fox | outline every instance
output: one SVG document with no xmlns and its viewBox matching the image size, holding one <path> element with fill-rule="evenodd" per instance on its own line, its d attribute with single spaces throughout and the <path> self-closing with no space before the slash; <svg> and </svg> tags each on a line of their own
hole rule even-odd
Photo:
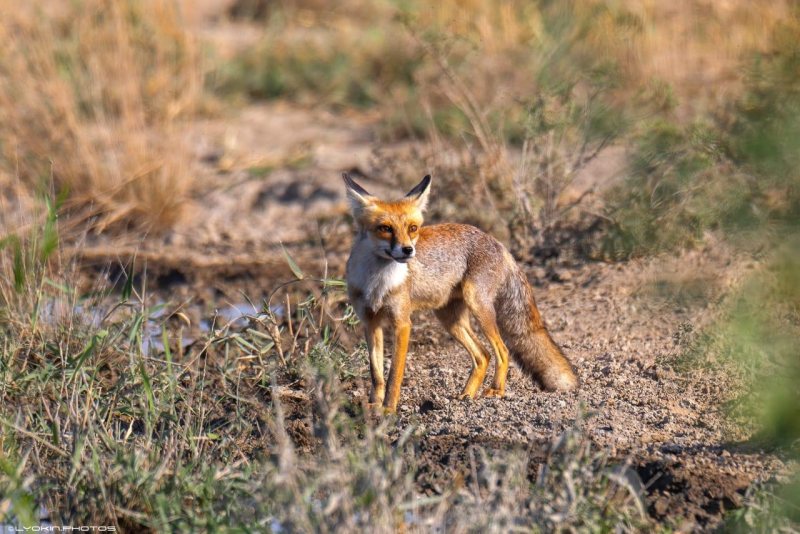
<svg viewBox="0 0 800 534">
<path fill-rule="evenodd" d="M 368 405 L 389 414 L 396 413 L 403 378 L 414 311 L 431 310 L 444 328 L 471 355 L 472 371 L 458 399 L 474 399 L 484 382 L 492 356 L 472 328 L 470 318 L 474 318 L 491 347 L 496 359 L 495 371 L 491 384 L 481 394 L 486 397 L 504 397 L 510 356 L 544 391 L 570 391 L 579 387 L 576 372 L 543 323 L 527 278 L 506 247 L 493 237 L 471 225 L 448 223 L 423 226 L 423 217 L 429 198 L 431 179 L 429 174 L 403 197 L 394 201 L 382 201 L 371 194 L 343 172 L 347 198 L 357 230 L 346 266 L 347 293 L 354 310 L 364 327 L 369 358 L 371 389 Z M 387 385 L 384 379 L 384 329 L 390 325 L 394 332 L 394 348 Z"/>
</svg>

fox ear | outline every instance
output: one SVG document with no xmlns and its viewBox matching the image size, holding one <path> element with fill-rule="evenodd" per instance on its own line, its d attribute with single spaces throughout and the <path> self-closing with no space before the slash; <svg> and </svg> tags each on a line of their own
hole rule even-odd
<svg viewBox="0 0 800 534">
<path fill-rule="evenodd" d="M 359 212 L 372 203 L 373 199 L 372 195 L 353 180 L 347 173 L 343 173 L 342 176 L 346 186 L 347 198 L 352 210 L 356 213 Z"/>
<path fill-rule="evenodd" d="M 412 199 L 420 210 L 424 211 L 427 205 L 428 200 L 428 196 L 430 189 L 431 175 L 429 174 L 423 178 L 421 182 L 414 187 L 405 197 L 407 199 Z"/>
</svg>

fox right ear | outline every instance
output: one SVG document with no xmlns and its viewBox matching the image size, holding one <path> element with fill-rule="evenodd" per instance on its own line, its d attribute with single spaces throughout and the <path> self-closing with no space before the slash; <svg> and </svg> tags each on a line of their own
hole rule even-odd
<svg viewBox="0 0 800 534">
<path fill-rule="evenodd" d="M 357 213 L 372 203 L 373 199 L 372 195 L 352 179 L 347 173 L 343 173 L 342 176 L 346 186 L 347 198 L 352 210 Z"/>
<path fill-rule="evenodd" d="M 413 189 L 406 194 L 405 198 L 413 200 L 421 211 L 424 211 L 427 205 L 428 199 L 428 195 L 430 191 L 431 175 L 429 174 L 424 177 L 420 183 L 416 185 Z"/>
</svg>

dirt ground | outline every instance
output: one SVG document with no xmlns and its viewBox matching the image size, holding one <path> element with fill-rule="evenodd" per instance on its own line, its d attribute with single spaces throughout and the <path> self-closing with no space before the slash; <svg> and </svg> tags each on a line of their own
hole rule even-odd
<svg viewBox="0 0 800 534">
<path fill-rule="evenodd" d="M 749 484 L 781 474 L 789 468 L 778 455 L 747 446 L 748 432 L 726 419 L 723 403 L 734 396 L 731 378 L 714 374 L 680 375 L 670 365 L 680 352 L 680 333 L 698 329 L 714 318 L 715 302 L 754 265 L 711 240 L 705 248 L 676 256 L 616 264 L 563 260 L 547 267 L 526 265 L 544 320 L 579 372 L 582 388 L 575 394 L 543 393 L 512 365 L 505 399 L 455 400 L 470 370 L 469 357 L 427 313 L 416 317 L 398 417 L 398 431 L 415 424 L 423 433 L 416 460 L 420 467 L 419 488 L 432 493 L 456 471 L 467 471 L 469 447 L 477 444 L 489 449 L 543 446 L 577 421 L 588 437 L 621 461 L 630 460 L 646 487 L 649 512 L 654 519 L 676 521 L 683 530 L 714 528 L 724 511 L 739 505 Z M 392 184 L 372 179 L 377 149 L 407 154 L 409 145 L 380 147 L 372 140 L 368 118 L 343 119 L 273 104 L 244 109 L 232 120 L 207 121 L 194 126 L 195 164 L 208 185 L 196 195 L 184 221 L 171 235 L 153 236 L 141 243 L 114 244 L 102 237 L 93 239 L 79 251 L 86 270 L 137 253 L 155 279 L 158 289 L 174 302 L 191 299 L 204 305 L 188 309 L 196 325 L 205 313 L 242 301 L 241 293 L 258 300 L 276 283 L 292 278 L 278 246 L 284 243 L 308 272 L 342 276 L 351 235 L 341 215 L 345 210 L 340 171 L 353 170 L 367 188 L 379 194 L 397 190 Z M 577 183 L 583 187 L 613 179 L 625 150 L 617 147 Z M 349 392 L 356 403 L 368 397 L 368 383 L 357 383 Z M 439 194 L 434 180 L 432 196 Z M 265 169 L 254 174 L 253 166 Z"/>
<path fill-rule="evenodd" d="M 732 272 L 747 269 L 720 251 L 701 250 L 675 258 L 619 265 L 588 264 L 562 268 L 549 276 L 540 269 L 531 268 L 529 278 L 536 282 L 539 307 L 554 336 L 578 369 L 582 388 L 575 394 L 542 392 L 517 370 L 511 374 L 505 399 L 480 399 L 470 402 L 453 400 L 469 374 L 468 356 L 427 319 L 418 320 L 400 408 L 400 424 L 420 424 L 428 433 L 420 451 L 423 464 L 431 462 L 441 469 L 465 469 L 464 451 L 477 442 L 512 446 L 534 442 L 543 445 L 579 421 L 582 429 L 597 445 L 607 448 L 616 458 L 630 460 L 647 488 L 649 512 L 656 519 L 677 521 L 683 529 L 711 528 L 725 510 L 738 506 L 747 487 L 756 479 L 766 479 L 787 469 L 779 457 L 747 446 L 748 432 L 726 420 L 723 403 L 732 397 L 732 382 L 722 375 L 681 376 L 669 366 L 679 352 L 676 339 L 685 325 L 701 326 L 713 312 L 713 305 L 696 302 L 688 305 L 654 298 L 647 290 L 667 280 L 676 283 L 689 272 L 715 274 L 715 287 L 708 288 L 712 303 L 731 281 Z"/>
</svg>

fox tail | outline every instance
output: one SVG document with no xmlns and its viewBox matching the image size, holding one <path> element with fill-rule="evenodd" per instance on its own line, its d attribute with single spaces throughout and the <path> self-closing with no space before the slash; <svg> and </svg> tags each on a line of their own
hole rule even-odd
<svg viewBox="0 0 800 534">
<path fill-rule="evenodd" d="M 563 353 L 550 336 L 542 321 L 535 302 L 533 292 L 523 272 L 515 265 L 496 299 L 495 306 L 497 320 L 501 335 L 512 357 L 527 375 L 539 384 L 545 391 L 568 391 L 578 387 L 578 379 L 573 367 Z"/>
</svg>

